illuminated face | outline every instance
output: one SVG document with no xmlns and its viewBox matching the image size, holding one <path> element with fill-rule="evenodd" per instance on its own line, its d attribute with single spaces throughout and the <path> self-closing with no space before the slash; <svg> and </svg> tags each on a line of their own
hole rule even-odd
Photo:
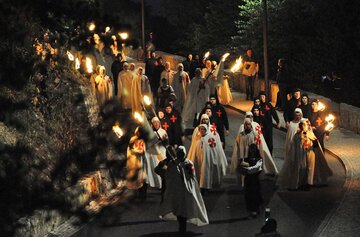
<svg viewBox="0 0 360 237">
<path fill-rule="evenodd" d="M 166 70 L 170 70 L 170 63 L 168 62 L 165 63 L 165 68 Z"/>
<path fill-rule="evenodd" d="M 206 68 L 211 69 L 211 62 L 212 61 L 208 60 L 206 62 Z"/>
<path fill-rule="evenodd" d="M 256 99 L 254 102 L 255 105 L 260 105 L 260 99 Z"/>
<path fill-rule="evenodd" d="M 202 137 L 206 135 L 206 128 L 202 126 L 199 127 L 199 132 Z"/>
<path fill-rule="evenodd" d="M 142 75 L 143 73 L 143 69 L 141 68 L 139 68 L 137 72 L 138 75 Z"/>
<path fill-rule="evenodd" d="M 202 124 L 208 124 L 209 123 L 209 119 L 207 118 L 202 118 L 201 121 Z"/>
<path fill-rule="evenodd" d="M 294 97 L 295 99 L 299 99 L 301 95 L 300 92 L 301 91 L 298 91 L 294 92 Z"/>
<path fill-rule="evenodd" d="M 158 130 L 160 127 L 160 122 L 156 120 L 155 119 L 152 123 L 155 129 Z"/>
<path fill-rule="evenodd" d="M 130 64 L 130 69 L 131 71 L 135 71 L 135 64 Z"/>
<path fill-rule="evenodd" d="M 263 103 L 265 103 L 266 97 L 265 95 L 260 95 L 260 101 Z"/>
<path fill-rule="evenodd" d="M 305 105 L 309 104 L 308 103 L 308 98 L 305 96 L 303 96 L 302 99 L 302 103 Z"/>
<path fill-rule="evenodd" d="M 257 109 L 253 109 L 253 112 L 254 116 L 259 116 L 260 112 L 259 113 L 259 109 L 255 108 Z"/>
<path fill-rule="evenodd" d="M 166 113 L 170 114 L 172 111 L 172 107 L 171 106 L 167 106 L 165 109 Z"/>
<path fill-rule="evenodd" d="M 302 118 L 302 114 L 299 112 L 295 112 L 295 118 L 296 120 L 300 120 Z"/>
<path fill-rule="evenodd" d="M 163 119 L 164 118 L 164 114 L 163 111 L 158 111 L 158 115 L 159 119 Z"/>
<path fill-rule="evenodd" d="M 212 105 L 216 105 L 216 98 L 212 97 L 211 96 L 210 101 Z"/>
<path fill-rule="evenodd" d="M 244 129 L 246 133 L 247 131 L 247 133 L 251 131 L 252 127 L 251 122 L 246 121 L 244 124 Z"/>
<path fill-rule="evenodd" d="M 206 116 L 207 114 L 210 118 L 212 116 L 212 112 L 211 109 L 206 109 L 205 114 L 206 112 Z"/>
<path fill-rule="evenodd" d="M 317 112 L 318 110 L 318 104 L 316 102 L 312 102 L 314 103 L 311 103 L 311 107 L 313 112 Z"/>
<path fill-rule="evenodd" d="M 246 52 L 247 56 L 251 58 L 252 56 L 252 50 L 248 49 Z"/>
</svg>

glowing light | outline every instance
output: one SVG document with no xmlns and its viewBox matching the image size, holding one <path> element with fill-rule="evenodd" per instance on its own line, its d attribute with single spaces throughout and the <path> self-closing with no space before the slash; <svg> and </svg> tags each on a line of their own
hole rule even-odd
<svg viewBox="0 0 360 237">
<path fill-rule="evenodd" d="M 326 127 L 325 125 L 325 130 L 328 131 L 329 131 L 333 130 L 335 126 L 334 125 L 332 122 L 334 121 L 336 117 L 334 115 L 330 114 L 327 116 L 326 116 L 325 120 L 327 123 Z"/>
<path fill-rule="evenodd" d="M 240 69 L 242 65 L 242 58 L 241 56 L 237 59 L 236 60 L 236 61 L 233 67 L 229 70 L 232 70 L 230 71 L 234 73 Z"/>
<path fill-rule="evenodd" d="M 124 133 L 120 127 L 118 123 L 117 123 L 112 127 L 112 131 L 116 134 L 118 138 L 121 138 L 124 134 Z"/>
<path fill-rule="evenodd" d="M 331 114 L 330 114 L 325 118 L 326 122 L 331 123 L 335 120 L 335 116 Z"/>
<path fill-rule="evenodd" d="M 105 33 L 109 32 L 111 29 L 108 25 L 105 29 Z"/>
<path fill-rule="evenodd" d="M 122 40 L 126 40 L 128 37 L 128 33 L 126 32 L 120 32 L 118 33 L 120 37 Z"/>
<path fill-rule="evenodd" d="M 330 131 L 334 129 L 334 124 L 330 123 L 328 123 L 325 128 L 326 131 Z"/>
<path fill-rule="evenodd" d="M 93 22 L 91 23 L 90 23 L 88 28 L 90 31 L 94 31 L 96 27 L 96 26 Z"/>
<path fill-rule="evenodd" d="M 88 73 L 92 73 L 93 71 L 93 66 L 90 58 L 88 57 L 86 57 L 86 65 L 87 71 Z"/>
<path fill-rule="evenodd" d="M 80 69 L 80 61 L 77 57 L 75 60 L 75 68 L 76 70 Z"/>
<path fill-rule="evenodd" d="M 151 105 L 151 100 L 149 96 L 145 95 L 143 98 L 144 103 L 148 106 Z"/>
<path fill-rule="evenodd" d="M 204 60 L 205 60 L 209 57 L 210 53 L 209 51 L 207 52 L 206 52 L 204 56 Z"/>
<path fill-rule="evenodd" d="M 143 123 L 144 119 L 143 121 L 143 118 L 140 113 L 136 111 L 135 113 L 134 111 L 134 115 L 133 115 L 135 119 L 141 123 Z"/>
<path fill-rule="evenodd" d="M 68 58 L 70 61 L 74 61 L 74 57 L 72 53 L 68 51 L 67 52 L 66 51 Z"/>
<path fill-rule="evenodd" d="M 318 104 L 318 110 L 320 111 L 324 111 L 326 107 L 323 103 L 319 101 Z"/>
<path fill-rule="evenodd" d="M 223 63 L 226 59 L 230 54 L 231 53 L 225 53 L 222 57 L 222 58 Z"/>
</svg>

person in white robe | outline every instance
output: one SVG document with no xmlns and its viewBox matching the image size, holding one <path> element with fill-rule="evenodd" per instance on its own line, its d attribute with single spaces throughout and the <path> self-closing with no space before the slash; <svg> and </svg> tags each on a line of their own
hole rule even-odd
<svg viewBox="0 0 360 237">
<path fill-rule="evenodd" d="M 300 108 L 296 108 L 294 111 L 294 119 L 291 121 L 290 121 L 287 131 L 285 139 L 285 148 L 284 161 L 286 161 L 288 159 L 289 155 L 289 151 L 292 144 L 292 141 L 294 136 L 297 132 L 299 128 L 299 123 L 302 118 L 302 111 Z"/>
<path fill-rule="evenodd" d="M 222 105 L 227 105 L 231 103 L 233 99 L 231 91 L 229 86 L 228 79 L 229 78 L 226 74 L 226 76 L 223 76 L 223 78 L 222 85 L 219 86 L 217 90 L 219 103 L 224 104 Z"/>
<path fill-rule="evenodd" d="M 199 126 L 197 126 L 194 130 L 192 135 L 190 147 L 188 153 L 188 159 L 194 161 L 195 157 L 195 152 L 199 143 L 200 143 L 201 137 L 201 135 L 199 131 Z M 217 142 L 221 142 L 220 138 L 215 126 L 214 126 L 210 123 L 210 119 L 208 115 L 206 114 L 202 114 L 201 117 L 200 122 L 201 124 L 205 124 L 208 126 L 209 130 L 215 137 Z"/>
<path fill-rule="evenodd" d="M 316 137 L 312 131 L 309 127 L 309 123 L 308 119 L 302 118 L 299 123 L 299 128 L 293 138 L 289 151 L 287 159 L 284 163 L 283 167 L 279 175 L 279 178 L 277 183 L 281 189 L 289 189 L 294 190 L 299 189 L 306 190 L 306 191 L 310 189 L 310 185 L 314 185 L 313 184 L 315 161 L 315 154 L 313 150 L 313 142 L 316 141 Z"/>
<path fill-rule="evenodd" d="M 132 112 L 139 112 L 143 110 L 143 103 L 144 95 L 150 96 L 149 97 L 152 103 L 152 105 L 154 104 L 149 81 L 146 75 L 143 74 L 143 68 L 139 67 L 136 74 L 133 78 L 131 86 L 131 104 Z"/>
<path fill-rule="evenodd" d="M 184 71 L 184 67 L 182 63 L 178 63 L 178 71 L 174 74 L 171 86 L 173 89 L 177 99 L 176 100 L 173 107 L 179 111 L 182 111 L 187 95 L 187 90 L 188 86 L 190 83 L 190 79 L 188 73 Z"/>
<path fill-rule="evenodd" d="M 164 200 L 160 207 L 160 218 L 166 220 L 177 220 L 179 223 L 179 230 L 180 236 L 186 236 L 186 222 L 194 224 L 198 226 L 203 226 L 209 224 L 206 208 L 196 180 L 196 176 L 192 162 L 186 159 L 186 152 L 185 147 L 179 146 L 176 153 L 177 159 L 171 159 L 167 164 L 167 168 L 165 172 L 165 176 L 167 187 L 165 191 Z"/>
<path fill-rule="evenodd" d="M 219 187 L 221 184 L 223 176 L 226 174 L 227 162 L 226 156 L 220 142 L 212 133 L 208 131 L 208 126 L 205 124 L 199 124 L 199 132 L 201 136 L 200 140 L 197 144 L 195 148 L 195 153 L 193 157 L 189 157 L 193 161 L 199 185 L 203 194 L 205 193 L 205 190 Z"/>
<path fill-rule="evenodd" d="M 252 127 L 253 130 L 256 136 L 255 139 L 255 144 L 257 145 L 260 152 L 260 155 L 263 160 L 263 169 L 265 174 L 268 175 L 272 175 L 276 176 L 278 174 L 278 170 L 277 168 L 263 136 L 261 126 L 257 123 L 253 121 L 253 116 L 252 112 L 246 112 L 245 117 L 250 119 Z M 238 149 L 240 149 L 240 147 L 236 146 L 234 146 L 231 164 L 230 169 L 230 173 L 234 174 L 238 173 L 236 171 L 238 163 L 237 155 L 238 153 Z M 244 124 L 241 124 L 238 133 L 238 137 L 244 130 Z"/>
<path fill-rule="evenodd" d="M 161 183 L 162 185 L 161 177 L 157 174 L 155 172 L 155 167 L 157 167 L 160 161 L 164 160 L 166 157 L 166 147 L 168 138 L 167 134 L 165 130 L 161 128 L 160 121 L 157 117 L 153 117 L 151 121 L 154 131 L 155 135 L 156 133 L 155 139 L 152 139 L 156 142 L 152 144 L 147 146 L 149 148 L 146 150 L 147 156 L 147 167 L 148 177 L 147 181 L 150 187 L 153 187 L 161 189 Z"/>
<path fill-rule="evenodd" d="M 217 79 L 215 75 L 214 76 L 215 68 L 214 68 L 216 65 L 213 66 L 211 61 L 210 60 L 206 60 L 205 65 L 206 67 L 202 69 L 202 77 L 204 77 L 206 82 L 209 86 L 210 90 L 210 94 L 215 94 L 216 92 L 217 83 Z"/>
<path fill-rule="evenodd" d="M 125 62 L 123 65 L 123 70 L 119 73 L 118 78 L 118 83 L 117 88 L 118 86 L 118 92 L 117 96 L 119 99 L 124 110 L 125 109 L 131 109 L 131 87 L 133 78 L 133 74 L 129 69 L 129 64 Z"/>
<path fill-rule="evenodd" d="M 165 62 L 165 67 L 164 71 L 161 72 L 160 77 L 160 81 L 162 78 L 166 78 L 166 81 L 167 79 L 169 85 L 172 85 L 173 81 L 173 78 L 175 73 L 172 69 L 171 71 L 171 66 L 170 62 Z"/>
<path fill-rule="evenodd" d="M 107 99 L 107 82 L 105 78 L 105 67 L 103 66 L 98 66 L 98 69 L 97 67 L 98 74 L 95 79 L 96 96 L 99 106 L 102 106 L 105 102 Z"/>
<path fill-rule="evenodd" d="M 201 77 L 201 69 L 197 68 L 195 71 L 195 77 L 191 81 L 188 87 L 187 98 L 186 96 L 185 104 L 182 111 L 182 117 L 185 128 L 193 128 L 194 119 L 198 120 L 197 119 L 205 104 L 209 99 L 210 94 L 210 90 L 209 85 L 205 82 L 203 77 Z"/>
</svg>

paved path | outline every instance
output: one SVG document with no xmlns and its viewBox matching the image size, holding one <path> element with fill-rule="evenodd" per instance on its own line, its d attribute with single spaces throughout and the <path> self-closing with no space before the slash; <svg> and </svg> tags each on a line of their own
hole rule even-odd
<svg viewBox="0 0 360 237">
<path fill-rule="evenodd" d="M 328 236 L 359 236 L 360 226 L 360 135 L 345 129 L 339 128 L 335 128 L 331 133 L 331 138 L 329 141 L 325 141 L 326 150 L 336 156 L 344 165 L 346 172 L 346 181 L 344 185 L 345 193 L 338 206 L 332 210 L 322 222 L 315 235 L 323 237 Z M 245 101 L 245 94 L 233 92 L 233 102 L 228 106 L 241 111 L 249 111 L 253 105 L 252 101 Z M 278 111 L 282 126 L 284 129 L 284 121 L 281 112 Z"/>
</svg>

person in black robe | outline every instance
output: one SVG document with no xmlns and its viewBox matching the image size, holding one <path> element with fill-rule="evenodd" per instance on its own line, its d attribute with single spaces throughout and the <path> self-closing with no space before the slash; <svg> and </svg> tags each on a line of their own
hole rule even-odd
<svg viewBox="0 0 360 237">
<path fill-rule="evenodd" d="M 164 128 L 167 132 L 168 134 L 169 140 L 169 144 L 175 147 L 176 148 L 181 145 L 183 144 L 183 138 L 184 134 L 182 128 L 182 119 L 181 115 L 178 111 L 174 109 L 171 103 L 170 103 L 166 105 L 165 110 L 165 117 L 169 120 L 169 124 L 168 131 Z"/>
<path fill-rule="evenodd" d="M 258 123 L 260 126 L 262 131 L 263 131 L 267 128 L 265 128 L 266 124 L 265 119 L 263 116 L 260 116 L 260 106 L 258 106 L 254 105 L 251 112 L 253 113 L 253 121 Z"/>
<path fill-rule="evenodd" d="M 311 110 L 309 114 L 309 118 L 308 118 L 312 127 L 312 129 L 320 144 L 324 152 L 325 150 L 324 143 L 324 139 L 329 139 L 329 131 L 325 130 L 326 125 L 325 116 L 324 112 L 318 110 L 318 105 L 319 101 L 317 100 L 313 100 L 311 104 Z"/>
<path fill-rule="evenodd" d="M 123 68 L 123 64 L 121 52 L 116 55 L 116 59 L 114 61 L 111 66 L 111 70 L 113 77 L 114 83 L 115 95 L 119 94 L 118 93 L 118 75 Z"/>
<path fill-rule="evenodd" d="M 155 52 L 151 52 L 150 58 L 146 59 L 145 66 L 145 73 L 149 80 L 151 89 L 154 98 L 155 97 L 157 96 L 157 91 L 160 84 L 155 78 L 154 75 L 156 64 Z"/>
<path fill-rule="evenodd" d="M 301 93 L 299 88 L 295 88 L 293 91 L 292 98 L 289 100 L 287 102 L 285 106 L 284 112 L 283 114 L 284 120 L 286 124 L 286 128 L 287 128 L 292 120 L 294 120 L 294 112 L 296 108 L 300 108 L 301 102 Z"/>
<path fill-rule="evenodd" d="M 311 107 L 309 102 L 309 98 L 307 94 L 305 92 L 303 95 L 302 93 L 301 99 L 301 103 L 300 107 L 303 113 L 303 118 L 309 118 L 311 110 Z"/>
<path fill-rule="evenodd" d="M 279 118 L 275 109 L 270 102 L 267 101 L 266 97 L 265 92 L 261 91 L 259 95 L 260 101 L 260 116 L 264 117 L 265 127 L 264 125 L 263 135 L 271 154 L 272 154 L 273 146 L 273 128 L 272 119 L 274 119 L 275 120 L 277 124 L 277 128 L 280 128 L 280 122 Z"/>
<path fill-rule="evenodd" d="M 219 103 L 218 102 L 215 95 L 210 95 L 210 100 L 212 113 L 213 119 L 214 122 L 218 133 L 219 133 L 220 139 L 222 143 L 223 148 L 225 148 L 225 135 L 227 136 L 229 133 L 229 123 L 226 111 L 223 106 Z"/>
</svg>

